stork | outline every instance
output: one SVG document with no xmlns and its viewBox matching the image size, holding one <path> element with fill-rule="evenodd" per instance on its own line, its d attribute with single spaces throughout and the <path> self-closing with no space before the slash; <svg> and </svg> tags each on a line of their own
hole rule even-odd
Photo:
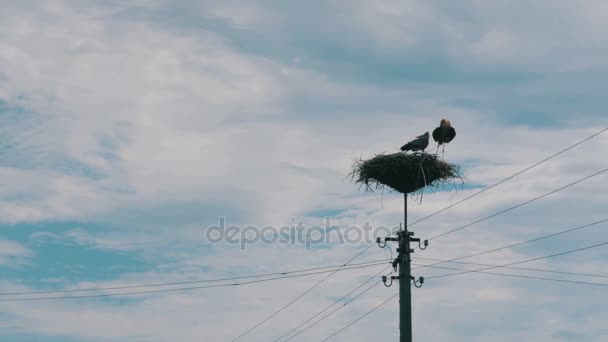
<svg viewBox="0 0 608 342">
<path fill-rule="evenodd" d="M 434 129 L 433 133 L 433 137 L 434 141 L 438 143 L 437 151 L 441 145 L 446 144 L 451 142 L 455 138 L 456 134 L 455 129 L 451 125 L 450 121 L 444 118 L 440 121 L 440 126 Z M 444 150 L 445 145 L 443 147 Z"/>
<path fill-rule="evenodd" d="M 413 140 L 409 142 L 401 147 L 401 151 L 423 151 L 428 147 L 429 143 L 429 139 L 430 135 L 428 131 L 422 135 L 418 136 Z"/>
</svg>

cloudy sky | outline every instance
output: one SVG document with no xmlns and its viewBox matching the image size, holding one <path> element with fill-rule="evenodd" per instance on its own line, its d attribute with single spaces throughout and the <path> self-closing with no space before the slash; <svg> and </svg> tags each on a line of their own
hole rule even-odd
<svg viewBox="0 0 608 342">
<path fill-rule="evenodd" d="M 402 220 L 402 197 L 392 193 L 364 195 L 347 177 L 354 159 L 392 151 L 448 116 L 459 135 L 446 149 L 445 158 L 462 166 L 466 184 L 425 193 L 421 203 L 410 201 L 410 221 L 420 219 L 608 127 L 606 84 L 608 77 L 608 4 L 603 1 L 340 1 L 196 1 L 190 0 L 4 1 L 0 9 L 0 291 L 2 300 L 52 295 L 5 296 L 11 293 L 192 281 L 340 265 L 364 249 L 366 243 L 318 245 L 309 250 L 302 244 L 254 244 L 244 251 L 237 245 L 209 242 L 204 233 L 223 216 L 229 225 L 282 226 L 299 221 L 318 226 L 331 216 L 332 231 L 365 224 L 395 226 Z M 130 296 L 38 301 L 3 301 L 0 306 L 0 341 L 230 341 L 326 277 L 327 273 L 248 285 Z M 429 278 L 422 288 L 413 290 L 414 338 L 426 341 L 608 341 L 608 288 L 600 286 L 478 274 L 429 279 L 453 270 L 423 268 L 413 274 Z M 604 194 L 608 189 L 608 173 L 602 173 L 551 195 L 436 240 L 416 257 L 451 259 L 535 238 L 608 218 Z M 608 131 L 488 191 L 411 227 L 419 238 L 432 237 L 542 195 L 607 168 Z M 386 265 L 376 266 L 338 272 L 293 304 L 239 341 L 273 341 L 381 271 Z M 608 242 L 607 223 L 463 261 L 500 265 Z M 492 270 L 501 273 L 606 284 L 608 247 L 599 247 L 517 266 L 597 275 L 587 276 L 508 269 Z M 293 341 L 320 341 L 394 295 L 398 288 L 378 285 Z M 394 300 L 332 339 L 336 341 L 396 340 L 398 333 L 398 302 Z M 391 258 L 389 250 L 371 247 L 352 262 L 357 263 Z M 105 294 L 126 292 L 105 290 L 75 294 Z M 463 269 L 476 269 L 469 264 L 443 265 Z"/>
</svg>

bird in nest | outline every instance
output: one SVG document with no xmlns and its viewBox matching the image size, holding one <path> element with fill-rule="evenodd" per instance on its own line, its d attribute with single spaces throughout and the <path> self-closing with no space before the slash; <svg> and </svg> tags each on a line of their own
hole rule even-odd
<svg viewBox="0 0 608 342">
<path fill-rule="evenodd" d="M 428 147 L 430 135 L 428 131 L 425 134 L 418 136 L 413 140 L 409 142 L 401 147 L 401 151 L 423 151 Z"/>
<path fill-rule="evenodd" d="M 438 143 L 437 150 L 439 149 L 439 146 L 444 145 L 442 149 L 446 149 L 444 144 L 450 143 L 454 139 L 456 135 L 456 131 L 451 125 L 450 121 L 445 118 L 441 120 L 439 127 L 435 128 L 432 134 L 434 141 Z"/>
</svg>

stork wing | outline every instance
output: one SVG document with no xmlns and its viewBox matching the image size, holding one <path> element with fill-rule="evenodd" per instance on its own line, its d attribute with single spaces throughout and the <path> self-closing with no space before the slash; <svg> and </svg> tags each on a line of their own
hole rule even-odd
<svg viewBox="0 0 608 342">
<path fill-rule="evenodd" d="M 432 136 L 435 142 L 438 142 L 440 138 L 440 133 L 441 129 L 442 128 L 438 127 L 433 130 Z"/>
<path fill-rule="evenodd" d="M 456 134 L 456 132 L 454 128 L 453 127 L 449 127 L 449 130 L 447 131 L 446 142 L 450 142 L 455 138 Z"/>
</svg>

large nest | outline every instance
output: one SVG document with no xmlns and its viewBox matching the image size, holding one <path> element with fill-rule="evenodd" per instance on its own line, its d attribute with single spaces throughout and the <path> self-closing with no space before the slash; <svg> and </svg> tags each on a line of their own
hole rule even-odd
<svg viewBox="0 0 608 342">
<path fill-rule="evenodd" d="M 359 159 L 354 162 L 351 176 L 354 182 L 359 184 L 367 191 L 384 190 L 385 186 L 401 193 L 412 193 L 422 189 L 428 186 L 433 187 L 437 187 L 458 180 L 462 181 L 463 177 L 459 166 L 442 161 L 436 155 L 425 153 L 417 153 L 409 154 L 400 152 L 392 154 L 379 154 L 372 158 L 367 160 Z"/>
</svg>

